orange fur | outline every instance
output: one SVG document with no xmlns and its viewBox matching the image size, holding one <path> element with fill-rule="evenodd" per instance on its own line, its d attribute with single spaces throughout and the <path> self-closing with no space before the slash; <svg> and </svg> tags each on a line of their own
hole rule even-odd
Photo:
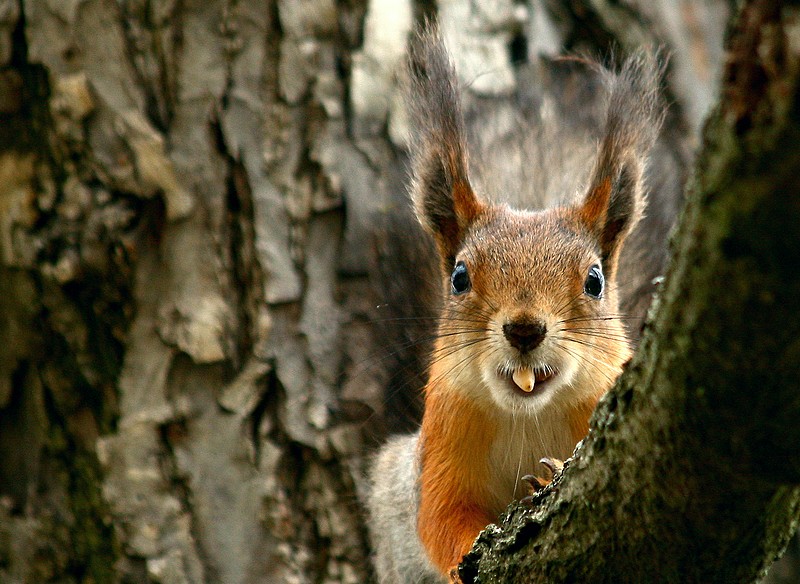
<svg viewBox="0 0 800 584">
<path fill-rule="evenodd" d="M 593 230 L 599 230 L 605 220 L 607 212 L 609 200 L 611 195 L 611 178 L 604 178 L 602 182 L 590 191 L 583 205 L 580 210 L 580 214 L 585 224 Z"/>
<path fill-rule="evenodd" d="M 643 162 L 658 123 L 647 75 L 641 89 L 632 76 L 642 72 L 648 61 L 632 61 L 610 98 L 606 126 L 587 195 L 577 204 L 533 212 L 490 204 L 475 193 L 468 178 L 468 154 L 455 74 L 435 25 L 420 35 L 411 50 L 409 112 L 418 139 L 411 153 L 412 196 L 419 220 L 438 243 L 445 295 L 437 343 L 426 388 L 425 411 L 419 438 L 419 505 L 416 518 L 417 534 L 429 558 L 443 576 L 449 574 L 470 548 L 477 534 L 519 493 L 519 480 L 542 456 L 567 457 L 588 431 L 589 419 L 599 398 L 610 388 L 631 353 L 618 313 L 620 308 L 614 279 L 621 245 L 641 215 Z M 643 106 L 632 110 L 622 107 L 638 94 Z"/>
<path fill-rule="evenodd" d="M 579 404 L 571 410 L 568 415 L 568 424 L 573 438 L 576 443 L 583 439 L 588 434 L 589 426 L 589 420 L 602 394 L 589 398 Z"/>
<path fill-rule="evenodd" d="M 477 198 L 468 181 L 462 177 L 455 181 L 452 188 L 453 204 L 455 215 L 455 220 L 439 224 L 439 230 L 434 235 L 441 255 L 445 262 L 445 269 L 449 268 L 446 262 L 462 240 L 469 225 L 485 208 L 481 201 Z M 459 168 L 456 164 L 456 156 L 451 152 L 448 157 L 449 163 L 455 170 Z"/>
<path fill-rule="evenodd" d="M 568 248 L 560 227 L 581 229 L 581 208 L 561 209 L 532 216 L 509 212 L 497 207 L 486 207 L 483 212 L 470 218 L 472 231 L 487 227 L 463 255 L 469 262 L 474 293 L 452 298 L 446 306 L 426 390 L 425 409 L 420 436 L 420 504 L 417 519 L 418 534 L 433 564 L 444 574 L 458 565 L 480 531 L 519 493 L 514 474 L 517 464 L 522 474 L 533 471 L 538 458 L 543 456 L 568 457 L 576 443 L 586 435 L 592 410 L 630 355 L 620 322 L 601 320 L 593 326 L 608 333 L 609 338 L 579 337 L 592 339 L 595 353 L 580 344 L 566 346 L 570 351 L 559 356 L 563 360 L 579 351 L 594 369 L 569 390 L 570 398 L 542 408 L 536 429 L 509 431 L 510 414 L 495 402 L 478 371 L 485 371 L 484 354 L 498 360 L 512 351 L 501 331 L 501 322 L 541 318 L 557 319 L 553 312 L 569 303 L 570 298 L 581 293 L 587 261 L 581 248 Z M 559 255 L 559 270 L 550 271 L 545 261 L 531 262 L 531 257 L 544 257 L 555 250 Z M 530 234 L 533 253 L 522 253 L 514 247 L 520 241 L 518 233 Z M 461 209 L 477 210 L 478 203 L 469 204 L 468 185 L 458 196 L 467 198 L 461 201 Z M 478 337 L 500 341 L 493 349 L 475 342 Z M 577 303 L 578 319 L 594 313 L 582 313 L 591 304 Z M 499 459 L 511 451 L 512 470 Z M 494 327 L 502 340 L 485 334 Z M 617 304 L 612 288 L 607 293 L 610 303 Z M 578 275 L 574 281 L 562 275 L 564 271 Z M 576 261 L 576 268 L 568 268 L 567 257 Z M 520 425 L 533 418 L 520 414 Z M 575 328 L 587 327 L 578 320 Z"/>
<path fill-rule="evenodd" d="M 497 432 L 497 422 L 489 411 L 459 394 L 458 388 L 449 386 L 446 380 L 427 387 L 426 410 L 422 425 L 420 442 L 422 466 L 420 481 L 420 505 L 418 517 L 418 532 L 432 562 L 445 575 L 460 563 L 481 530 L 496 519 L 492 494 L 487 487 L 493 483 L 489 466 L 490 447 Z M 566 430 L 575 444 L 588 433 L 589 418 L 602 394 L 588 397 L 569 411 Z M 439 380 L 438 367 L 434 366 L 430 378 Z"/>
<path fill-rule="evenodd" d="M 495 519 L 487 510 L 489 495 L 486 491 L 488 467 L 486 463 L 489 447 L 496 430 L 494 423 L 476 405 L 461 397 L 451 388 L 436 388 L 430 391 L 426 399 L 426 413 L 423 423 L 420 444 L 422 451 L 421 494 L 418 527 L 420 537 L 433 563 L 444 573 L 457 564 L 469 549 L 480 530 Z"/>
<path fill-rule="evenodd" d="M 466 179 L 461 179 L 454 184 L 453 189 L 453 199 L 455 207 L 457 210 L 457 217 L 460 229 L 463 233 L 471 222 L 484 210 L 484 206 L 480 203 Z"/>
</svg>

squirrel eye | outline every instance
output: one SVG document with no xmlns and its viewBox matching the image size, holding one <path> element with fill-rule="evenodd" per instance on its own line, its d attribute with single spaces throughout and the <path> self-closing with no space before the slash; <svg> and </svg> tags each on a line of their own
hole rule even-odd
<svg viewBox="0 0 800 584">
<path fill-rule="evenodd" d="M 584 284 L 584 292 L 589 296 L 598 300 L 602 295 L 604 288 L 604 277 L 601 268 L 597 265 L 593 265 L 590 269 Z"/>
<path fill-rule="evenodd" d="M 458 295 L 465 293 L 470 289 L 470 279 L 467 270 L 467 268 L 463 261 L 458 261 L 451 275 L 451 286 L 453 294 Z"/>
</svg>

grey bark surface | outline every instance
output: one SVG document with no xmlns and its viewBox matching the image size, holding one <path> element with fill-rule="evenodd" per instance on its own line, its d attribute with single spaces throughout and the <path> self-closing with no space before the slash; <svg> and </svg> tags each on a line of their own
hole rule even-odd
<svg viewBox="0 0 800 584">
<path fill-rule="evenodd" d="M 396 405 L 384 395 L 396 364 L 382 326 L 380 266 L 391 265 L 394 231 L 386 219 L 406 206 L 402 152 L 406 129 L 396 76 L 413 23 L 434 10 L 430 3 L 393 0 L 193 0 L 154 2 L 142 0 L 0 0 L 0 582 L 142 583 L 366 582 L 372 574 L 361 508 L 364 459 L 375 442 L 396 426 Z M 688 150 L 715 91 L 727 2 L 643 2 L 450 0 L 437 8 L 467 79 L 467 99 L 495 100 L 521 83 L 512 62 L 570 50 L 605 52 L 614 41 L 625 51 L 644 41 L 662 41 L 674 50 L 668 88 L 675 97 L 674 141 Z"/>
</svg>

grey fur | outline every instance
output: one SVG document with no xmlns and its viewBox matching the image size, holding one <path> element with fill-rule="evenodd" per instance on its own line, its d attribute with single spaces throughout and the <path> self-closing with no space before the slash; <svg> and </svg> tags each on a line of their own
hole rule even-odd
<svg viewBox="0 0 800 584">
<path fill-rule="evenodd" d="M 395 437 L 384 445 L 375 459 L 371 471 L 370 481 L 373 486 L 368 499 L 369 524 L 375 555 L 375 565 L 381 584 L 436 584 L 444 581 L 432 565 L 416 533 L 417 512 L 419 492 L 417 481 L 419 474 L 418 443 L 419 432 L 411 435 Z"/>
<path fill-rule="evenodd" d="M 469 185 L 466 138 L 455 72 L 436 25 L 430 22 L 411 44 L 406 72 L 406 101 L 413 129 L 411 144 L 411 194 L 420 223 L 436 236 L 446 266 L 467 226 L 459 224 L 459 216 L 464 216 L 463 209 L 458 209 L 453 196 L 454 187 L 459 184 Z"/>
</svg>

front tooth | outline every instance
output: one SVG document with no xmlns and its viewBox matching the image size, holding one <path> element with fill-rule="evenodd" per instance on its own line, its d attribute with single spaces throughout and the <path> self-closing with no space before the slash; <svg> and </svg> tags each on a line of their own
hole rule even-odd
<svg viewBox="0 0 800 584">
<path fill-rule="evenodd" d="M 515 384 L 521 389 L 526 392 L 530 392 L 533 391 L 535 383 L 535 376 L 531 368 L 521 368 L 514 371 L 512 378 Z"/>
</svg>

